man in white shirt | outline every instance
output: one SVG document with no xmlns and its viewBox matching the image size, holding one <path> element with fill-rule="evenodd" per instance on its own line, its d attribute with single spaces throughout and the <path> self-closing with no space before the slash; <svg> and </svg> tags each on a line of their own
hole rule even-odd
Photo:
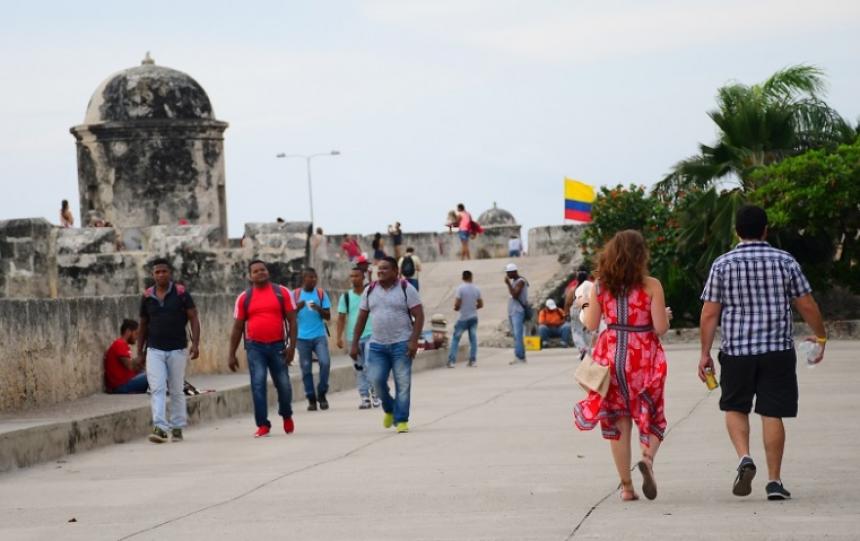
<svg viewBox="0 0 860 541">
<path fill-rule="evenodd" d="M 464 332 L 468 332 L 470 343 L 470 353 L 467 367 L 476 367 L 478 311 L 484 306 L 480 291 L 472 282 L 472 271 L 466 270 L 461 274 L 463 282 L 458 288 L 455 295 L 455 303 L 454 310 L 459 312 L 459 318 L 455 325 L 451 345 L 449 349 L 448 368 L 454 368 L 460 340 Z"/>
</svg>

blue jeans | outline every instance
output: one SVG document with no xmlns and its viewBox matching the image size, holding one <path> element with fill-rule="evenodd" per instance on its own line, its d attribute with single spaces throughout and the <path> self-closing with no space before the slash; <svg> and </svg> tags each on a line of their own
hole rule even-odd
<svg viewBox="0 0 860 541">
<path fill-rule="evenodd" d="M 310 400 L 315 399 L 317 395 L 323 396 L 327 393 L 329 386 L 329 379 L 331 363 L 327 337 L 325 335 L 310 339 L 297 339 L 297 348 L 299 355 L 303 381 L 306 397 Z M 312 369 L 312 353 L 316 353 L 319 364 L 319 382 L 315 393 Z"/>
<path fill-rule="evenodd" d="M 281 417 L 288 418 L 292 417 L 292 387 L 289 380 L 289 375 L 285 357 L 285 346 L 284 342 L 264 343 L 247 340 L 245 344 L 250 376 L 253 405 L 256 426 L 271 426 L 268 417 L 267 384 L 267 373 L 270 374 L 277 392 L 278 400 L 278 412 Z"/>
<path fill-rule="evenodd" d="M 521 255 L 521 251 L 519 250 L 509 250 L 509 257 L 520 257 Z"/>
<path fill-rule="evenodd" d="M 419 290 L 419 283 L 418 279 L 414 278 L 406 278 L 406 280 L 417 290 L 415 291 Z"/>
<path fill-rule="evenodd" d="M 409 417 L 411 388 L 412 359 L 407 356 L 407 341 L 390 344 L 380 344 L 371 342 L 368 347 L 368 359 L 369 377 L 375 388 L 377 396 L 381 399 L 383 410 L 387 413 L 393 413 L 394 423 L 407 422 Z M 393 372 L 396 396 L 392 398 L 390 394 L 388 383 L 389 374 Z"/>
<path fill-rule="evenodd" d="M 477 353 L 477 338 L 476 334 L 478 322 L 478 318 L 474 317 L 466 320 L 459 320 L 455 323 L 453 336 L 450 347 L 448 360 L 450 364 L 455 364 L 461 337 L 464 332 L 468 332 L 470 345 L 469 362 L 475 362 Z"/>
<path fill-rule="evenodd" d="M 363 370 L 356 370 L 357 387 L 360 397 L 365 398 L 370 398 L 371 382 L 368 374 L 367 351 L 367 346 L 369 339 L 359 341 L 359 357 L 357 362 L 363 366 Z"/>
<path fill-rule="evenodd" d="M 545 325 L 539 325 L 539 334 L 541 338 L 542 346 L 545 341 L 551 338 L 561 338 L 562 344 L 564 347 L 568 347 L 571 342 L 571 328 L 570 323 L 566 322 L 560 327 L 552 327 Z"/>
<path fill-rule="evenodd" d="M 147 375 L 145 372 L 141 372 L 124 384 L 117 387 L 110 392 L 113 394 L 139 394 L 147 392 L 148 384 Z"/>
<path fill-rule="evenodd" d="M 520 360 L 525 360 L 524 333 L 525 315 L 523 311 L 516 311 L 509 314 L 509 321 L 514 341 L 514 349 L 515 357 Z"/>
<path fill-rule="evenodd" d="M 151 409 L 154 426 L 163 430 L 167 430 L 171 428 L 183 428 L 187 423 L 186 397 L 183 391 L 187 356 L 186 349 L 165 351 L 148 347 L 146 359 L 146 371 L 148 383 L 151 393 Z M 166 410 L 166 395 L 168 388 L 170 392 L 170 420 L 168 425 Z"/>
</svg>

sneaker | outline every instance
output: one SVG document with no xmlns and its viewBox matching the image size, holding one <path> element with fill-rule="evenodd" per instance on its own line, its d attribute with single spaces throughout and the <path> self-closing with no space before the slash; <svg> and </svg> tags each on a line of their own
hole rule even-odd
<svg viewBox="0 0 860 541">
<path fill-rule="evenodd" d="M 397 433 L 401 434 L 404 433 L 408 433 L 409 431 L 408 423 L 406 422 L 398 422 L 397 425 L 396 429 Z"/>
<path fill-rule="evenodd" d="M 526 359 L 524 358 L 522 359 L 516 358 L 509 362 L 509 365 L 515 365 L 526 364 Z"/>
<path fill-rule="evenodd" d="M 329 409 L 329 405 L 327 401 L 326 397 L 324 394 L 320 394 L 318 398 L 320 410 L 327 410 Z"/>
<path fill-rule="evenodd" d="M 290 434 L 294 432 L 295 428 L 294 422 L 292 417 L 283 417 L 283 426 L 285 433 Z"/>
<path fill-rule="evenodd" d="M 317 411 L 317 403 L 316 399 L 308 399 L 308 405 L 307 410 L 310 411 Z"/>
<path fill-rule="evenodd" d="M 266 437 L 268 437 L 270 433 L 270 426 L 266 425 L 262 425 L 264 426 L 259 426 L 257 430 L 254 435 L 255 438 Z"/>
<path fill-rule="evenodd" d="M 393 413 L 385 413 L 383 420 L 383 425 L 385 429 L 392 427 L 394 423 Z"/>
<path fill-rule="evenodd" d="M 771 481 L 766 486 L 766 491 L 768 500 L 774 501 L 787 500 L 792 498 L 790 492 L 785 489 L 781 481 Z"/>
<path fill-rule="evenodd" d="M 447 364 L 447 368 L 452 369 L 450 368 L 455 368 L 455 363 L 450 361 Z"/>
<path fill-rule="evenodd" d="M 751 483 L 755 476 L 756 472 L 756 467 L 751 457 L 746 456 L 741 459 L 737 469 L 737 474 L 733 484 L 732 493 L 737 496 L 748 496 L 752 490 Z"/>
<path fill-rule="evenodd" d="M 477 365 L 476 361 L 474 360 L 470 360 L 467 365 L 467 367 L 476 367 Z"/>
<path fill-rule="evenodd" d="M 361 400 L 359 407 L 360 410 L 370 409 L 372 406 L 371 401 L 369 397 L 362 397 Z"/>
<path fill-rule="evenodd" d="M 381 401 L 373 388 L 371 388 L 370 393 L 371 403 L 373 407 L 373 408 L 377 408 L 381 406 Z"/>
<path fill-rule="evenodd" d="M 182 428 L 173 428 L 171 432 L 171 441 L 174 442 L 181 442 L 184 440 Z"/>
<path fill-rule="evenodd" d="M 154 427 L 151 433 L 148 438 L 150 442 L 155 443 L 164 443 L 168 441 L 168 436 L 167 432 L 158 427 Z"/>
</svg>

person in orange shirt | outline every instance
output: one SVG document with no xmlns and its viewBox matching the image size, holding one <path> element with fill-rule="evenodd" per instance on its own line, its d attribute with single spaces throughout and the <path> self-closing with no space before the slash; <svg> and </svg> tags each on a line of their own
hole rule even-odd
<svg viewBox="0 0 860 541">
<path fill-rule="evenodd" d="M 545 304 L 545 307 L 540 310 L 538 317 L 539 333 L 543 347 L 547 340 L 551 338 L 561 338 L 562 347 L 567 348 L 571 342 L 571 326 L 567 316 L 563 309 L 559 308 L 553 299 L 548 299 Z"/>
</svg>

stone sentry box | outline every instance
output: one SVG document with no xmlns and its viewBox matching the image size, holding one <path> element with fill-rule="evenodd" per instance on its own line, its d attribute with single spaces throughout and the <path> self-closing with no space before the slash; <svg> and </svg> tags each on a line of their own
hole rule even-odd
<svg viewBox="0 0 860 541">
<path fill-rule="evenodd" d="M 210 100 L 203 88 L 187 74 L 154 64 L 148 54 L 141 65 L 112 75 L 97 88 L 88 105 L 84 124 L 70 128 L 76 139 L 80 198 L 82 220 L 94 214 L 120 228 L 126 237 L 132 237 L 137 229 L 159 225 L 174 225 L 183 222 L 218 226 L 221 245 L 227 245 L 223 133 L 229 124 L 215 119 Z"/>
</svg>

